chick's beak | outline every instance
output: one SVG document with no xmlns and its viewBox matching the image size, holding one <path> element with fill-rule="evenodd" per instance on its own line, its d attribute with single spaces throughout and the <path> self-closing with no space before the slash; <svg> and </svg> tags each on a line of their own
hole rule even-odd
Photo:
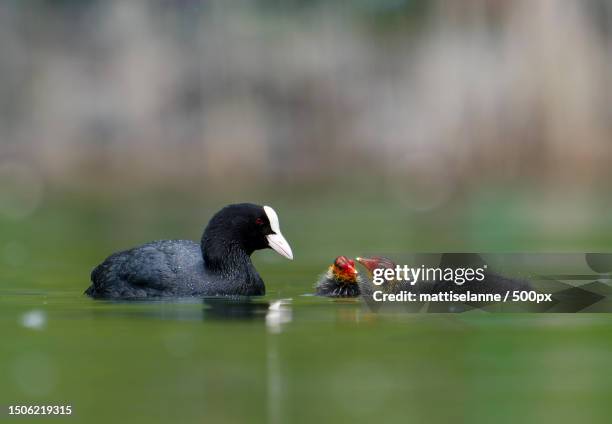
<svg viewBox="0 0 612 424">
<path fill-rule="evenodd" d="M 292 250 L 289 244 L 282 234 L 278 233 L 270 234 L 266 236 L 267 241 L 270 248 L 274 250 L 282 256 L 287 258 L 293 261 L 293 255 Z"/>
</svg>

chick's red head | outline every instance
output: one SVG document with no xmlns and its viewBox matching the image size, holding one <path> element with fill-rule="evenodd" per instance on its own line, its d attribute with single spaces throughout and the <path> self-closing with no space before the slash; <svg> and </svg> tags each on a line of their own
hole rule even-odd
<svg viewBox="0 0 612 424">
<path fill-rule="evenodd" d="M 337 279 L 352 283 L 357 283 L 357 275 L 358 273 L 355 267 L 355 262 L 345 256 L 340 256 L 335 259 L 334 263 L 330 266 L 330 270 L 334 275 Z"/>
</svg>

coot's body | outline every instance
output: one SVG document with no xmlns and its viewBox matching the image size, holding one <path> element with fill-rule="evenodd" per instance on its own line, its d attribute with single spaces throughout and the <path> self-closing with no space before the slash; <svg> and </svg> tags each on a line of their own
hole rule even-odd
<svg viewBox="0 0 612 424">
<path fill-rule="evenodd" d="M 249 204 L 229 205 L 216 214 L 208 224 L 200 244 L 184 240 L 165 240 L 152 242 L 132 249 L 113 254 L 93 270 L 91 276 L 92 285 L 87 289 L 86 294 L 98 298 L 130 299 L 164 297 L 239 295 L 249 296 L 266 294 L 264 283 L 251 261 L 250 255 L 256 250 L 270 247 L 292 260 L 292 251 L 280 231 L 277 215 L 272 208 Z"/>
<path fill-rule="evenodd" d="M 139 247 L 113 254 L 92 271 L 91 278 L 93 283 L 86 292 L 94 297 L 129 298 L 232 295 L 265 295 L 264 283 L 254 267 L 248 255 L 242 254 L 233 259 L 235 266 L 219 273 L 212 272 L 205 266 L 200 245 L 192 241 L 180 240 L 162 240 L 149 243 Z"/>
</svg>

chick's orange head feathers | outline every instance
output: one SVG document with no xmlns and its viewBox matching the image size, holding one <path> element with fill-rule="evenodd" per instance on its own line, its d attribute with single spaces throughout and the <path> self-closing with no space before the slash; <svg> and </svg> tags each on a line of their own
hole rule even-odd
<svg viewBox="0 0 612 424">
<path fill-rule="evenodd" d="M 349 282 L 356 282 L 357 275 L 357 271 L 355 267 L 355 262 L 345 256 L 338 256 L 330 268 L 332 272 L 338 279 L 343 280 Z"/>
</svg>

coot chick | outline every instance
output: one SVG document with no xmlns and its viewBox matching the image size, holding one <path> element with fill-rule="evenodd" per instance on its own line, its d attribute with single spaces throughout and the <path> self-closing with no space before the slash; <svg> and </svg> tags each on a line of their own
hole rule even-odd
<svg viewBox="0 0 612 424">
<path fill-rule="evenodd" d="M 250 255 L 256 250 L 271 248 L 288 259 L 293 259 L 292 249 L 281 233 L 277 214 L 271 207 L 242 203 L 227 206 L 213 216 L 205 229 L 200 243 L 184 240 L 164 240 L 151 242 L 110 256 L 92 271 L 91 278 L 92 284 L 85 293 L 95 298 L 131 299 L 166 297 L 241 295 L 265 295 L 264 283 L 251 261 Z"/>
<path fill-rule="evenodd" d="M 360 292 L 359 288 L 361 279 L 357 270 L 356 270 L 354 261 L 344 256 L 340 256 L 335 259 L 333 264 L 329 267 L 326 273 L 322 275 L 316 285 L 316 294 L 320 296 L 333 297 L 355 297 L 359 296 Z"/>
</svg>

